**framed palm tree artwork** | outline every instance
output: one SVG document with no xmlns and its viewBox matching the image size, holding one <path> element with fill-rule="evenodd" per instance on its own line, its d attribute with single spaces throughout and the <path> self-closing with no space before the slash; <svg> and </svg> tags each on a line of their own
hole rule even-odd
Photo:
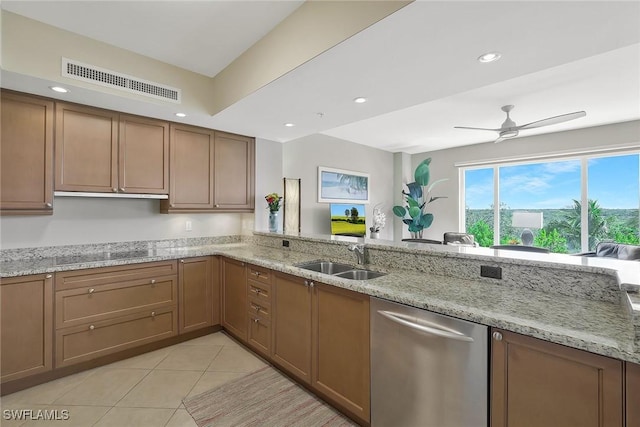
<svg viewBox="0 0 640 427">
<path fill-rule="evenodd" d="M 318 203 L 369 203 L 369 196 L 370 174 L 358 172 L 319 166 L 318 169 Z"/>
</svg>

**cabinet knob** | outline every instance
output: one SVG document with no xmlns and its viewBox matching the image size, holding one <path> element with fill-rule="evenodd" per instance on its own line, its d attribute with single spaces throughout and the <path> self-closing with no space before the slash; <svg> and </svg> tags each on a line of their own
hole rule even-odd
<svg viewBox="0 0 640 427">
<path fill-rule="evenodd" d="M 502 341 L 503 337 L 503 335 L 499 332 L 495 331 L 497 332 L 493 332 L 492 336 L 494 340 L 498 341 Z"/>
<path fill-rule="evenodd" d="M 254 318 L 253 320 L 255 323 L 259 323 L 259 319 L 258 318 Z"/>
<path fill-rule="evenodd" d="M 115 188 L 112 188 L 112 192 L 117 192 L 117 188 L 113 187 Z"/>
<path fill-rule="evenodd" d="M 48 274 L 44 277 L 48 279 L 49 279 L 53 277 L 51 274 Z"/>
<path fill-rule="evenodd" d="M 45 203 L 45 205 L 47 208 L 51 208 L 52 207 L 52 203 Z"/>
<path fill-rule="evenodd" d="M 314 287 L 315 285 L 316 284 L 312 281 L 310 281 L 309 284 L 310 287 Z"/>
<path fill-rule="evenodd" d="M 256 312 L 259 312 L 261 308 L 259 305 L 253 305 L 252 303 L 252 308 L 256 310 Z"/>
<path fill-rule="evenodd" d="M 90 288 L 88 291 L 89 294 L 93 294 L 95 291 L 95 289 L 94 288 Z"/>
<path fill-rule="evenodd" d="M 94 330 L 95 328 L 95 326 L 94 325 L 90 325 L 89 328 L 89 330 Z"/>
<path fill-rule="evenodd" d="M 153 284 L 157 283 L 156 282 L 156 280 L 155 279 L 151 279 L 150 283 Z"/>
<path fill-rule="evenodd" d="M 119 191 L 124 192 L 125 192 L 125 188 L 124 187 L 120 187 L 119 190 Z"/>
<path fill-rule="evenodd" d="M 219 207 L 219 204 L 217 204 L 213 205 L 217 208 Z"/>
<path fill-rule="evenodd" d="M 185 263 L 185 261 L 186 260 L 182 259 L 181 258 L 180 263 Z"/>
<path fill-rule="evenodd" d="M 304 284 L 305 286 L 309 286 L 309 281 L 308 280 L 304 280 Z"/>
<path fill-rule="evenodd" d="M 154 311 L 151 312 L 151 317 L 155 317 L 156 316 L 156 312 Z"/>
<path fill-rule="evenodd" d="M 175 204 L 171 203 L 170 202 L 170 207 L 175 207 Z"/>
</svg>

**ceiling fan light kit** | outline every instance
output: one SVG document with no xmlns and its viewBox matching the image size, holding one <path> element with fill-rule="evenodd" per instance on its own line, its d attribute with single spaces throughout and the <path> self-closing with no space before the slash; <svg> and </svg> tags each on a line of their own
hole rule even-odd
<svg viewBox="0 0 640 427">
<path fill-rule="evenodd" d="M 498 133 L 498 138 L 494 141 L 495 143 L 500 142 L 505 139 L 513 138 L 518 136 L 520 130 L 530 129 L 557 124 L 587 116 L 585 111 L 579 111 L 556 116 L 550 117 L 519 126 L 510 118 L 510 113 L 513 109 L 515 105 L 506 105 L 500 108 L 508 115 L 500 128 L 494 129 L 486 128 L 468 127 L 456 126 L 455 129 L 480 130 L 493 131 Z"/>
</svg>

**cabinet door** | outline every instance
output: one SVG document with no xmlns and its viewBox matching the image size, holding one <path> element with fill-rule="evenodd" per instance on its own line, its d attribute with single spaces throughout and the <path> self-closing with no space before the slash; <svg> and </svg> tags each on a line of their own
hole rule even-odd
<svg viewBox="0 0 640 427">
<path fill-rule="evenodd" d="M 24 96 L 2 91 L 0 104 L 1 112 L 0 165 L 0 214 L 27 214 L 31 213 L 52 214 L 53 194 L 53 117 L 54 106 L 53 102 L 33 97 Z"/>
<path fill-rule="evenodd" d="M 254 189 L 254 153 L 255 139 L 237 135 L 215 132 L 215 139 L 215 205 L 216 209 L 235 210 L 253 210 L 255 202 Z"/>
<path fill-rule="evenodd" d="M 220 325 L 221 321 L 221 268 L 220 264 L 221 262 L 219 256 L 211 256 L 212 266 L 212 325 Z"/>
<path fill-rule="evenodd" d="M 628 362 L 626 362 L 626 427 L 640 427 L 640 406 L 639 402 L 640 396 L 640 365 Z"/>
<path fill-rule="evenodd" d="M 246 268 L 244 263 L 226 258 L 222 258 L 221 262 L 222 276 L 222 326 L 240 339 L 246 342 L 248 321 L 247 310 L 247 283 Z"/>
<path fill-rule="evenodd" d="M 612 427 L 623 425 L 622 368 L 621 361 L 506 331 L 494 330 L 492 342 L 491 383 L 491 427 L 514 426 Z"/>
<path fill-rule="evenodd" d="M 214 132 L 206 129 L 172 124 L 170 128 L 170 182 L 169 201 L 161 201 L 161 210 L 165 212 L 182 209 L 197 210 L 211 210 L 214 205 L 213 195 L 214 191 L 213 185 L 214 149 Z"/>
<path fill-rule="evenodd" d="M 118 173 L 119 191 L 129 193 L 168 194 L 169 180 L 169 126 L 167 122 L 121 114 L 119 125 Z"/>
<path fill-rule="evenodd" d="M 56 126 L 55 159 L 56 172 L 55 189 L 62 191 L 117 192 L 118 178 L 117 173 L 118 113 L 106 110 L 61 103 L 56 103 Z"/>
<path fill-rule="evenodd" d="M 312 384 L 314 388 L 338 405 L 368 424 L 370 417 L 370 331 L 369 296 L 332 286 L 317 284 L 314 287 L 313 314 L 313 367 Z"/>
<path fill-rule="evenodd" d="M 0 339 L 1 381 L 4 382 L 51 370 L 53 359 L 52 355 L 53 351 L 52 337 L 53 333 L 53 280 L 50 274 L 3 279 L 0 283 L 0 300 L 1 304 L 0 321 Z"/>
<path fill-rule="evenodd" d="M 272 332 L 273 336 L 272 345 L 273 360 L 292 375 L 304 382 L 311 384 L 311 350 L 312 314 L 311 309 L 312 295 L 310 282 L 302 278 L 276 273 L 275 277 L 272 301 Z"/>
<path fill-rule="evenodd" d="M 179 299 L 180 303 L 179 326 L 179 333 L 183 333 L 212 325 L 212 307 L 213 303 L 212 290 L 212 266 L 211 257 L 202 257 L 181 259 L 179 265 Z"/>
</svg>

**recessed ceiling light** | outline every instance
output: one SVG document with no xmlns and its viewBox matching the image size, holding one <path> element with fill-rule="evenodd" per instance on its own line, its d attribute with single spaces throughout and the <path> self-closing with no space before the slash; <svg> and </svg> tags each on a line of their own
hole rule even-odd
<svg viewBox="0 0 640 427">
<path fill-rule="evenodd" d="M 477 60 L 482 63 L 487 63 L 496 61 L 501 58 L 501 54 L 498 52 L 488 52 L 478 57 Z"/>
<path fill-rule="evenodd" d="M 356 103 L 363 103 L 367 102 L 367 99 L 363 97 L 357 97 L 356 99 L 355 97 L 353 101 Z"/>
<path fill-rule="evenodd" d="M 56 86 L 50 86 L 49 88 L 54 91 L 57 92 L 61 93 L 65 93 L 69 92 L 67 88 Z"/>
<path fill-rule="evenodd" d="M 285 123 L 284 126 L 289 127 L 293 127 L 296 125 L 292 123 Z"/>
<path fill-rule="evenodd" d="M 186 117 L 186 114 L 184 113 L 175 113 L 176 116 L 182 118 Z"/>
</svg>

